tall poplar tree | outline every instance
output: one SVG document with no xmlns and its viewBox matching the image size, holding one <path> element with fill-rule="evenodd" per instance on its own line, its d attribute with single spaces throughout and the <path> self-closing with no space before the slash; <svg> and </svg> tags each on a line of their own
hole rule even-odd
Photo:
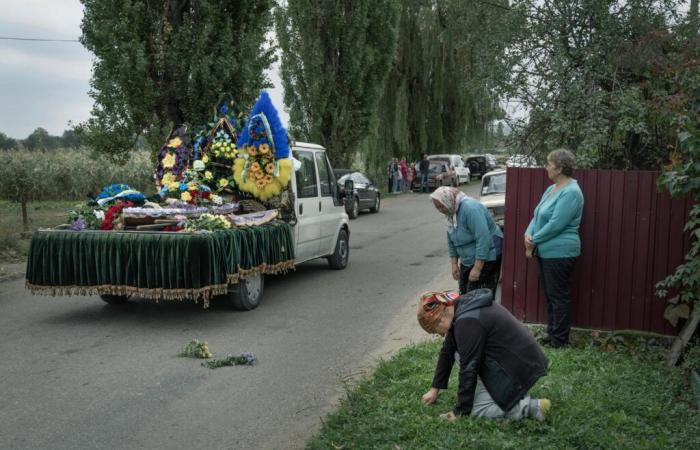
<svg viewBox="0 0 700 450">
<path fill-rule="evenodd" d="M 115 155 L 124 155 L 139 137 L 144 137 L 154 147 L 160 144 L 171 127 L 187 121 L 195 125 L 203 124 L 211 118 L 212 107 L 223 92 L 231 93 L 244 107 L 253 102 L 260 89 L 269 85 L 263 71 L 274 61 L 274 49 L 267 38 L 273 24 L 272 15 L 273 0 L 163 0 L 159 1 L 137 0 L 81 0 L 84 6 L 81 43 L 95 55 L 90 94 L 95 102 L 91 118 L 78 127 L 92 148 Z"/>
<path fill-rule="evenodd" d="M 276 31 L 282 52 L 281 76 L 285 92 L 285 103 L 289 107 L 291 131 L 298 138 L 320 143 L 326 147 L 333 163 L 338 166 L 347 166 L 367 134 L 375 117 L 377 105 L 394 53 L 399 2 L 394 0 L 290 0 L 278 9 L 276 16 Z"/>
</svg>

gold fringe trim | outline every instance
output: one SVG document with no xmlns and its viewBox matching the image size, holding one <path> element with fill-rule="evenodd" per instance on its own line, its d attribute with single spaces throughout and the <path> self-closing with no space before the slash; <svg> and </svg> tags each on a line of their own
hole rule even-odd
<svg viewBox="0 0 700 450">
<path fill-rule="evenodd" d="M 239 264 L 237 273 L 227 275 L 227 283 L 207 286 L 199 289 L 174 289 L 152 288 L 141 288 L 129 286 L 109 285 L 85 286 L 51 286 L 35 285 L 26 280 L 25 287 L 33 294 L 51 296 L 79 296 L 106 295 L 135 296 L 156 301 L 165 300 L 193 300 L 196 304 L 201 297 L 203 301 L 203 308 L 209 308 L 211 297 L 228 294 L 228 285 L 237 283 L 242 279 L 257 273 L 268 274 L 276 274 L 285 273 L 296 268 L 293 260 L 273 264 L 264 263 L 251 269 L 242 269 Z"/>
<path fill-rule="evenodd" d="M 128 296 L 132 295 L 156 301 L 165 300 L 194 300 L 196 304 L 200 298 L 203 300 L 203 307 L 207 309 L 210 305 L 210 301 L 213 296 L 222 295 L 228 293 L 228 284 L 211 285 L 198 289 L 167 289 L 157 288 L 153 289 L 128 286 L 105 285 L 89 286 L 45 286 L 33 284 L 27 281 L 25 284 L 26 288 L 33 294 L 51 296 L 70 296 L 113 295 Z"/>
<path fill-rule="evenodd" d="M 286 273 L 291 270 L 295 270 L 295 264 L 293 260 L 291 260 L 273 264 L 264 263 L 251 269 L 242 269 L 239 264 L 237 273 L 232 274 L 228 274 L 227 279 L 228 283 L 235 284 L 241 280 L 257 273 L 268 274 L 272 275 Z"/>
</svg>

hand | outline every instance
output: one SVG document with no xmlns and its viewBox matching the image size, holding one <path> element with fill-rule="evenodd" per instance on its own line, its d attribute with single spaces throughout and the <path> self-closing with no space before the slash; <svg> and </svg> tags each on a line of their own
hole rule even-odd
<svg viewBox="0 0 700 450">
<path fill-rule="evenodd" d="M 534 247 L 535 244 L 531 235 L 525 235 L 524 241 L 525 243 L 526 248 L 529 247 Z"/>
<path fill-rule="evenodd" d="M 452 267 L 452 275 L 454 280 L 459 281 L 460 277 L 460 270 L 459 265 L 455 264 L 453 264 Z"/>
<path fill-rule="evenodd" d="M 439 419 L 445 420 L 451 422 L 453 422 L 457 420 L 457 416 L 451 411 L 449 411 L 449 412 L 441 414 L 439 417 L 441 418 Z"/>
<path fill-rule="evenodd" d="M 427 393 L 422 396 L 421 400 L 422 404 L 427 405 L 429 405 L 435 403 L 438 397 L 439 393 L 439 389 L 435 388 L 431 388 Z"/>
<path fill-rule="evenodd" d="M 475 282 L 479 280 L 480 276 L 481 270 L 476 268 L 476 266 L 474 266 L 471 270 L 469 274 L 469 281 L 471 282 Z"/>
</svg>

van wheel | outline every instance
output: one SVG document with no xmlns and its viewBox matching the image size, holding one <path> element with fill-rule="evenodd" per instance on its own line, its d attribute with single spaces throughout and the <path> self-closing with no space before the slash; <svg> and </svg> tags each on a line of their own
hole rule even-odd
<svg viewBox="0 0 700 450">
<path fill-rule="evenodd" d="M 370 210 L 371 213 L 376 213 L 379 211 L 380 207 L 380 196 L 378 193 L 376 196 L 374 205 Z"/>
<path fill-rule="evenodd" d="M 129 296 L 127 295 L 115 295 L 103 294 L 105 295 L 100 295 L 100 298 L 105 302 L 111 305 L 115 305 L 124 304 L 128 302 Z"/>
<path fill-rule="evenodd" d="M 356 219 L 359 214 L 359 200 L 357 197 L 353 197 L 347 209 L 347 213 L 350 219 Z"/>
<path fill-rule="evenodd" d="M 347 231 L 342 228 L 339 233 L 335 248 L 334 253 L 327 258 L 329 266 L 333 269 L 338 270 L 344 269 L 347 266 L 349 258 L 349 243 Z"/>
<path fill-rule="evenodd" d="M 229 292 L 225 295 L 226 301 L 230 306 L 237 310 L 249 311 L 258 307 L 261 301 L 264 289 L 264 275 L 257 273 L 240 280 L 237 285 L 229 288 Z"/>
</svg>

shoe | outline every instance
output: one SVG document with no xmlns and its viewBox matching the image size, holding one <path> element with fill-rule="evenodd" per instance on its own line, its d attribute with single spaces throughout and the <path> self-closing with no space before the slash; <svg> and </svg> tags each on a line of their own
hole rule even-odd
<svg viewBox="0 0 700 450">
<path fill-rule="evenodd" d="M 536 400 L 537 402 L 537 407 L 535 413 L 531 416 L 539 422 L 544 422 L 551 408 L 551 400 L 544 398 L 546 399 L 540 399 Z"/>
</svg>

